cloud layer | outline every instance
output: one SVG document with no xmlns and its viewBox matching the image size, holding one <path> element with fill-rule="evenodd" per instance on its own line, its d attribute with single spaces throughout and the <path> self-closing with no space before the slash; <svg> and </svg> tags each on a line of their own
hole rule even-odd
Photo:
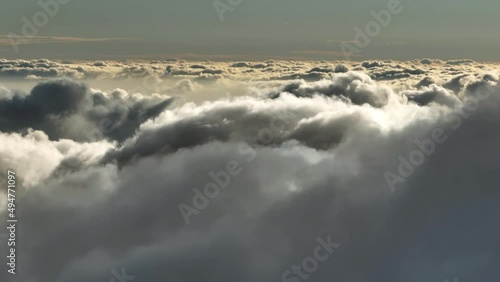
<svg viewBox="0 0 500 282">
<path fill-rule="evenodd" d="M 450 62 L 424 60 L 412 62 L 226 62 L 135 62 L 122 69 L 109 62 L 84 62 L 80 75 L 91 69 L 103 67 L 111 78 L 143 74 L 142 66 L 157 73 L 144 75 L 161 79 L 163 92 L 146 87 L 139 93 L 122 90 L 100 91 L 75 80 L 59 79 L 40 82 L 29 93 L 0 87 L 0 167 L 13 170 L 19 175 L 18 199 L 19 235 L 18 259 L 19 272 L 12 281 L 110 281 L 123 268 L 138 281 L 303 281 L 297 271 L 283 279 L 283 273 L 313 254 L 320 236 L 342 245 L 307 276 L 307 281 L 441 281 L 458 277 L 464 281 L 491 281 L 499 278 L 500 248 L 497 218 L 500 213 L 498 182 L 500 108 L 498 68 L 465 60 Z M 403 159 L 410 162 L 418 150 L 424 159 L 392 191 L 385 175 L 389 172 L 398 173 Z M 418 144 L 429 144 L 436 129 L 442 130 L 446 142 L 423 148 Z M 205 93 L 201 102 L 173 98 Z M 101 138 L 86 140 L 85 132 L 103 132 Z M 102 122 L 110 120 L 111 132 L 102 131 Z M 6 210 L 0 206 L 0 216 L 5 218 Z"/>
</svg>

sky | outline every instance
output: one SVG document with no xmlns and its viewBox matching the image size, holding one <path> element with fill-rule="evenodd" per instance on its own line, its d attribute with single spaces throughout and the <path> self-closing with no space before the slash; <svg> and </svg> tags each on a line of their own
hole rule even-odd
<svg viewBox="0 0 500 282">
<path fill-rule="evenodd" d="M 67 4 L 59 4 L 58 11 L 49 15 L 45 24 L 40 25 L 36 33 L 15 51 L 7 35 L 12 34 L 23 36 L 24 18 L 34 24 L 33 17 L 45 12 L 37 0 L 3 1 L 0 13 L 0 57 L 12 59 L 22 58 L 77 59 L 123 59 L 134 58 L 157 59 L 172 58 L 233 60 L 238 59 L 262 59 L 269 58 L 337 60 L 344 58 L 340 45 L 343 41 L 352 45 L 356 35 L 355 27 L 363 28 L 374 19 L 370 12 L 387 9 L 388 0 L 277 0 L 273 1 L 257 0 L 233 1 L 234 5 L 228 10 L 218 13 L 212 0 L 147 0 L 139 1 L 127 0 L 87 1 L 69 0 Z M 500 39 L 497 30 L 499 22 L 497 12 L 500 8 L 500 2 L 493 0 L 468 1 L 464 0 L 420 1 L 401 0 L 402 13 L 392 15 L 388 25 L 381 27 L 380 33 L 370 39 L 370 43 L 351 59 L 357 60 L 376 59 L 393 59 L 404 60 L 420 58 L 459 59 L 468 58 L 483 61 L 499 61 Z M 220 0 L 218 5 L 230 5 L 230 0 Z M 42 4 L 53 1 L 41 0 Z"/>
</svg>

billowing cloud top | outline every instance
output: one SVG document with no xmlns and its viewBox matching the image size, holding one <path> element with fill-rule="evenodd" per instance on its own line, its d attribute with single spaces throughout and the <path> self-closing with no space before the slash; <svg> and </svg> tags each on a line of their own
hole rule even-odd
<svg viewBox="0 0 500 282">
<path fill-rule="evenodd" d="M 470 60 L 459 60 L 447 61 L 426 59 L 409 61 L 394 61 L 390 60 L 357 62 L 343 61 L 289 61 L 275 60 L 246 62 L 187 61 L 179 59 L 148 61 L 136 61 L 132 60 L 118 61 L 51 61 L 46 59 L 30 60 L 12 60 L 0 59 L 0 78 L 26 78 L 35 79 L 57 77 L 63 76 L 80 79 L 109 78 L 118 79 L 140 77 L 154 75 L 165 78 L 178 77 L 194 78 L 211 77 L 223 77 L 235 80 L 279 80 L 302 79 L 311 81 L 328 78 L 330 73 L 340 73 L 352 70 L 363 71 L 376 80 L 400 80 L 405 81 L 411 78 L 420 77 L 439 77 L 444 80 L 462 73 L 475 74 L 499 69 L 497 63 L 477 62 Z"/>
<path fill-rule="evenodd" d="M 1 272 L 2 281 L 66 282 L 73 281 L 122 281 L 124 273 L 136 281 L 385 281 L 442 281 L 456 277 L 464 281 L 493 281 L 499 277 L 500 250 L 498 222 L 500 194 L 498 188 L 500 106 L 498 65 L 465 60 L 443 61 L 426 59 L 408 62 L 382 61 L 362 62 L 189 62 L 180 60 L 148 62 L 88 62 L 14 61 L 0 60 L 0 78 L 7 81 L 37 81 L 29 92 L 0 86 L 0 199 L 6 203 L 7 169 L 17 172 L 18 231 L 17 276 Z M 127 79 L 137 84 L 109 91 L 99 90 L 92 84 L 127 84 Z M 7 218 L 6 205 L 1 205 L 0 217 Z"/>
</svg>

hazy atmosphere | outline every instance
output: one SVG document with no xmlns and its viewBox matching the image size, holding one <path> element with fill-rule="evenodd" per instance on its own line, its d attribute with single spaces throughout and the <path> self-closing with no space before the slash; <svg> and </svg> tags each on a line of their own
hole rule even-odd
<svg viewBox="0 0 500 282">
<path fill-rule="evenodd" d="M 323 0 L 175 0 L 159 1 L 105 0 L 2 1 L 0 12 L 0 227 L 0 282 L 328 282 L 468 282 L 497 281 L 500 277 L 500 192 L 497 180 L 500 168 L 500 70 L 499 1 Z"/>
</svg>

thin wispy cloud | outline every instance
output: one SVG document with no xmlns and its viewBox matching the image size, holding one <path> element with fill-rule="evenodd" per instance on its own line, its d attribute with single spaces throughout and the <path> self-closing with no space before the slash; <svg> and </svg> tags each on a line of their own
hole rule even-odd
<svg viewBox="0 0 500 282">
<path fill-rule="evenodd" d="M 22 45 L 39 44 L 45 44 L 62 43 L 60 44 L 69 43 L 74 43 L 95 42 L 118 41 L 137 40 L 133 38 L 91 38 L 77 37 L 55 36 L 33 36 L 27 38 L 23 40 Z M 16 40 L 16 37 L 11 37 L 8 35 L 0 35 L 0 46 L 12 45 L 12 40 Z"/>
</svg>

